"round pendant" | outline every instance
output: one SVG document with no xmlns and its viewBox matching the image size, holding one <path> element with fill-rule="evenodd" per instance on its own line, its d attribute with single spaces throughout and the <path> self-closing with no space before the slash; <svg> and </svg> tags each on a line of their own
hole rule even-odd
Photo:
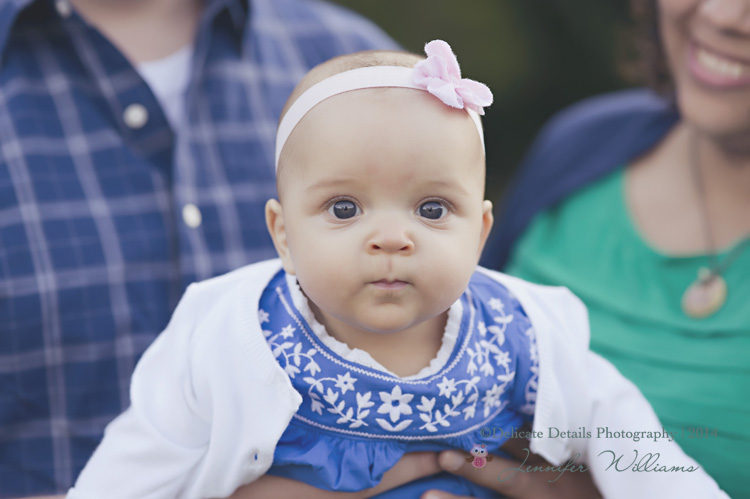
<svg viewBox="0 0 750 499">
<path fill-rule="evenodd" d="M 698 275 L 698 279 L 691 284 L 685 291 L 682 298 L 682 308 L 685 314 L 693 318 L 705 318 L 717 312 L 725 303 L 727 296 L 727 286 L 725 281 L 721 275 L 716 274 L 705 268 L 701 268 Z"/>
</svg>

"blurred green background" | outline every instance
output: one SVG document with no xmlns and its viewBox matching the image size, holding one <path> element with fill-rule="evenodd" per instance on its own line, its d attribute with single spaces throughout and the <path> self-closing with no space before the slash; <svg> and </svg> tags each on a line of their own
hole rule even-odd
<svg viewBox="0 0 750 499">
<path fill-rule="evenodd" d="M 621 77 L 619 67 L 628 54 L 632 33 L 628 0 L 334 0 L 339 3 L 368 17 L 380 26 L 407 50 L 423 54 L 424 43 L 436 38 L 447 40 L 457 55 L 464 76 L 486 83 L 492 89 L 495 99 L 484 120 L 487 145 L 487 190 L 489 199 L 498 199 L 512 172 L 545 122 L 556 112 L 582 98 L 632 85 Z"/>
</svg>

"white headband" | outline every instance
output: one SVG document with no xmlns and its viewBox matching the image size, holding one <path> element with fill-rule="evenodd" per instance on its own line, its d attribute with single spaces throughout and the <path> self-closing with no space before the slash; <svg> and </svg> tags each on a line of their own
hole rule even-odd
<svg viewBox="0 0 750 499">
<path fill-rule="evenodd" d="M 413 82 L 414 68 L 395 66 L 372 66 L 350 70 L 334 75 L 319 82 L 308 89 L 294 102 L 283 118 L 277 130 L 275 157 L 275 165 L 278 170 L 279 158 L 282 150 L 291 133 L 302 118 L 314 107 L 321 102 L 333 96 L 347 92 L 360 89 L 389 87 L 396 88 L 407 88 L 430 91 L 423 86 L 419 86 Z M 484 144 L 483 131 L 480 118 L 477 112 L 464 106 L 475 125 L 484 151 Z"/>
</svg>

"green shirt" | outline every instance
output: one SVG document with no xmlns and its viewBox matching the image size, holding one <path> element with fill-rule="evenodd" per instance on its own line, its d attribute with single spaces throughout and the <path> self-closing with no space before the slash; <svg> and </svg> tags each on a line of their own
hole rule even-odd
<svg viewBox="0 0 750 499">
<path fill-rule="evenodd" d="M 724 275 L 728 288 L 727 302 L 717 313 L 705 319 L 690 319 L 681 310 L 681 298 L 684 291 L 696 278 L 700 267 L 709 266 L 707 255 L 676 257 L 660 253 L 643 240 L 631 220 L 624 199 L 623 168 L 612 174 L 580 191 L 555 207 L 538 215 L 513 249 L 507 272 L 534 282 L 567 286 L 585 302 L 590 312 L 591 349 L 609 360 L 645 394 L 667 431 L 678 431 L 677 440 L 687 454 L 696 459 L 732 498 L 750 498 L 750 333 L 750 245 L 746 244 Z M 718 256 L 720 263 L 733 251 L 730 247 Z M 698 228 L 695 237 L 704 237 Z"/>
</svg>

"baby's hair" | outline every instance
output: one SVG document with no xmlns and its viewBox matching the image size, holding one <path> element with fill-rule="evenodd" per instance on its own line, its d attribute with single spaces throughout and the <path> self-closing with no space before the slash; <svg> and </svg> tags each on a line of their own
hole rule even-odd
<svg viewBox="0 0 750 499">
<path fill-rule="evenodd" d="M 326 61 L 316 66 L 305 75 L 292 92 L 281 112 L 280 121 L 294 102 L 308 89 L 320 81 L 340 73 L 355 69 L 377 66 L 398 66 L 410 68 L 422 60 L 424 56 L 404 51 L 395 51 L 373 50 L 339 56 Z"/>
<path fill-rule="evenodd" d="M 327 78 L 350 70 L 376 66 L 398 66 L 411 68 L 426 57 L 403 51 L 394 51 L 374 50 L 372 51 L 363 51 L 351 54 L 339 56 L 326 61 L 316 66 L 307 73 L 297 85 L 286 102 L 280 117 L 280 122 L 291 106 L 306 90 Z M 293 134 L 286 144 L 280 156 L 278 168 L 276 173 L 277 189 L 281 195 L 279 187 L 284 173 L 284 157 L 295 148 Z"/>
</svg>

